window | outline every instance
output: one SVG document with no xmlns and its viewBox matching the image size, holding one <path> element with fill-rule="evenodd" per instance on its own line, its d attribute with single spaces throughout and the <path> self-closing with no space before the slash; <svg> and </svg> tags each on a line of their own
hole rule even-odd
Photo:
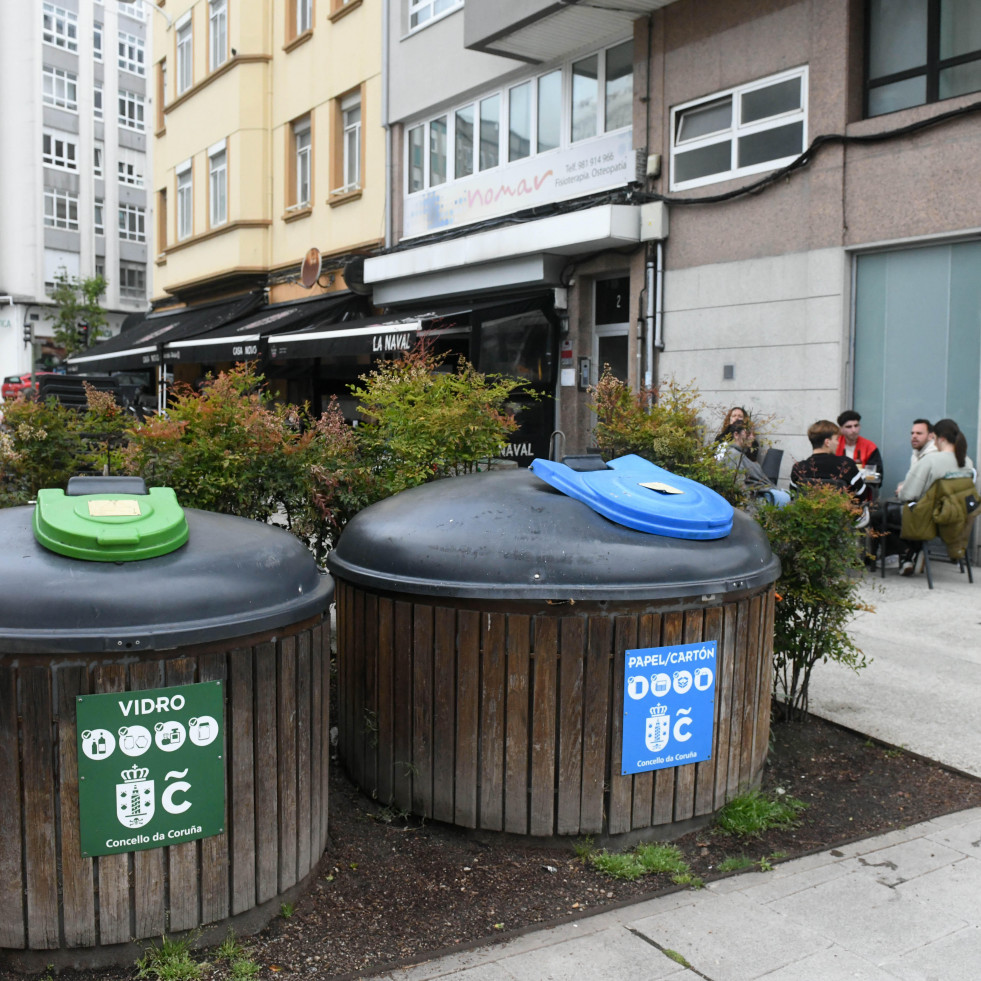
<svg viewBox="0 0 981 981">
<path fill-rule="evenodd" d="M 227 0 L 209 0 L 209 68 L 213 71 L 224 63 L 227 58 Z"/>
<path fill-rule="evenodd" d="M 630 127 L 633 110 L 633 41 L 624 42 L 525 80 L 414 127 L 407 132 L 407 186 L 409 194 L 450 181 L 459 180 L 501 165 L 520 161 L 566 147 L 572 143 Z"/>
<path fill-rule="evenodd" d="M 94 205 L 93 218 L 94 234 L 98 236 L 105 236 L 104 211 L 104 203 L 103 199 L 95 199 Z"/>
<path fill-rule="evenodd" d="M 48 227 L 73 231 L 77 231 L 79 227 L 78 218 L 78 196 L 72 193 L 52 188 L 44 188 L 44 225 Z"/>
<path fill-rule="evenodd" d="M 193 82 L 192 43 L 192 22 L 189 14 L 186 20 L 177 28 L 176 37 L 176 88 L 178 96 L 190 88 Z"/>
<path fill-rule="evenodd" d="M 313 0 L 295 0 L 296 19 L 295 22 L 295 35 L 299 36 L 312 28 L 313 20 Z"/>
<path fill-rule="evenodd" d="M 188 238 L 193 232 L 193 202 L 192 171 L 191 161 L 187 160 L 178 170 L 177 177 L 177 237 L 179 241 Z"/>
<path fill-rule="evenodd" d="M 672 109 L 672 189 L 698 186 L 773 169 L 791 161 L 804 150 L 806 133 L 807 69 L 797 69 Z"/>
<path fill-rule="evenodd" d="M 463 0 L 408 0 L 409 20 L 409 27 L 410 31 L 426 25 L 431 22 L 463 6 Z"/>
<path fill-rule="evenodd" d="M 981 5 L 953 0 L 869 0 L 866 72 L 867 116 L 874 116 L 981 90 Z"/>
<path fill-rule="evenodd" d="M 145 46 L 143 40 L 135 36 L 120 32 L 118 36 L 118 65 L 120 69 L 145 77 Z"/>
<path fill-rule="evenodd" d="M 104 178 L 104 173 L 103 167 L 104 153 L 103 143 L 95 142 L 93 146 L 93 175 L 98 178 Z"/>
<path fill-rule="evenodd" d="M 77 52 L 78 48 L 77 21 L 77 15 L 73 12 L 46 2 L 42 4 L 43 42 L 71 52 Z"/>
<path fill-rule="evenodd" d="M 144 115 L 145 104 L 143 96 L 137 93 L 120 90 L 118 98 L 118 124 L 122 127 L 140 131 L 145 130 Z"/>
<path fill-rule="evenodd" d="M 77 98 L 77 77 L 74 73 L 53 67 L 43 66 L 43 101 L 45 105 L 56 107 L 76 112 L 78 107 Z"/>
<path fill-rule="evenodd" d="M 103 88 L 101 83 L 96 83 L 93 88 L 93 118 L 97 120 L 104 120 L 103 99 Z"/>
<path fill-rule="evenodd" d="M 96 21 L 93 26 L 93 56 L 95 61 L 99 62 L 103 61 L 103 25 Z"/>
<path fill-rule="evenodd" d="M 140 0 L 117 0 L 117 4 L 118 12 L 126 15 L 132 19 L 141 22 L 145 22 L 146 18 L 146 13 Z M 159 6 L 164 6 L 164 0 L 159 0 Z M 101 5 L 102 0 L 94 0 Z"/>
<path fill-rule="evenodd" d="M 119 235 L 122 240 L 142 243 L 146 241 L 145 208 L 134 205 L 121 203 L 118 208 L 118 221 Z"/>
<path fill-rule="evenodd" d="M 361 93 L 360 89 L 334 101 L 332 108 L 333 138 L 332 142 L 331 175 L 332 194 L 336 194 L 354 191 L 361 187 L 362 119 L 362 108 Z"/>
<path fill-rule="evenodd" d="M 209 151 L 209 220 L 211 226 L 217 226 L 225 223 L 227 219 L 227 156 L 224 141 L 218 146 Z"/>
<path fill-rule="evenodd" d="M 119 269 L 119 291 L 121 297 L 133 299 L 142 299 L 146 292 L 146 274 L 144 265 L 131 262 L 121 261 Z"/>
<path fill-rule="evenodd" d="M 144 187 L 145 154 L 126 147 L 119 147 L 119 158 L 117 162 L 117 177 L 120 184 L 140 187 Z"/>
<path fill-rule="evenodd" d="M 77 145 L 75 141 L 65 134 L 43 133 L 43 163 L 47 166 L 70 171 L 77 171 Z"/>
<path fill-rule="evenodd" d="M 309 115 L 295 121 L 291 125 L 292 159 L 292 184 L 290 191 L 289 207 L 296 209 L 309 206 L 312 198 L 311 179 L 312 174 L 311 163 L 312 144 L 311 133 L 311 119 Z"/>
</svg>

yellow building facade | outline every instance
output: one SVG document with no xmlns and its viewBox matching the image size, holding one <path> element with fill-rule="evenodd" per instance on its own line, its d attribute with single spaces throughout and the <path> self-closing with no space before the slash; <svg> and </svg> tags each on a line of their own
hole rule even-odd
<svg viewBox="0 0 981 981">
<path fill-rule="evenodd" d="M 268 287 L 270 304 L 342 289 L 343 258 L 383 245 L 385 233 L 385 134 L 381 118 L 382 80 L 381 0 L 167 0 L 159 6 L 168 24 L 158 18 L 154 35 L 154 147 L 155 257 L 152 294 L 156 305 L 198 304 Z M 305 254 L 314 247 L 323 255 L 323 272 L 311 289 L 299 285 L 299 271 Z"/>
</svg>

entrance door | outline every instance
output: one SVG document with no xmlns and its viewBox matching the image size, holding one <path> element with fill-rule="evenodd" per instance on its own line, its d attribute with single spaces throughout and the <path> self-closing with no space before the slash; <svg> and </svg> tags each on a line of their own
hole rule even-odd
<svg viewBox="0 0 981 981">
<path fill-rule="evenodd" d="M 981 375 L 981 243 L 973 242 L 858 256 L 855 315 L 854 407 L 862 416 L 862 433 L 880 445 L 884 471 L 883 492 L 891 493 L 908 469 L 910 455 L 909 434 L 911 421 L 920 417 L 933 421 L 946 417 L 956 420 L 967 438 L 969 456 L 978 462 L 979 382 Z"/>
<path fill-rule="evenodd" d="M 605 365 L 609 365 L 614 375 L 624 382 L 628 381 L 629 284 L 629 277 L 618 277 L 596 281 L 594 302 L 595 320 L 593 339 L 591 382 L 596 385 Z"/>
</svg>

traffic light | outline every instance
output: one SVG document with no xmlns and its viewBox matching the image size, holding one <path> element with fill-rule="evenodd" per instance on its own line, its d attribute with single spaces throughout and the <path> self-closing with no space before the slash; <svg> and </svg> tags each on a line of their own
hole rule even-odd
<svg viewBox="0 0 981 981">
<path fill-rule="evenodd" d="M 89 324 L 86 322 L 79 322 L 77 326 L 78 336 L 79 342 L 81 347 L 88 347 L 89 343 Z"/>
<path fill-rule="evenodd" d="M 25 344 L 30 345 L 33 341 L 33 336 L 32 323 L 28 320 L 25 319 L 23 326 L 23 340 Z"/>
</svg>

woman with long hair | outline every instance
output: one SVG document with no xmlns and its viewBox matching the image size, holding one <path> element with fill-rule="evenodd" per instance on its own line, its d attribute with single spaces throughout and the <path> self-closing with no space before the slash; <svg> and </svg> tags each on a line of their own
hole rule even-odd
<svg viewBox="0 0 981 981">
<path fill-rule="evenodd" d="M 721 429 L 714 439 L 714 443 L 723 443 L 731 441 L 731 426 L 735 423 L 745 423 L 746 427 L 752 432 L 752 424 L 746 409 L 740 406 L 734 406 L 729 409 L 724 418 Z M 742 450 L 743 455 L 754 462 L 759 458 L 760 444 L 754 432 L 751 441 Z"/>
</svg>

